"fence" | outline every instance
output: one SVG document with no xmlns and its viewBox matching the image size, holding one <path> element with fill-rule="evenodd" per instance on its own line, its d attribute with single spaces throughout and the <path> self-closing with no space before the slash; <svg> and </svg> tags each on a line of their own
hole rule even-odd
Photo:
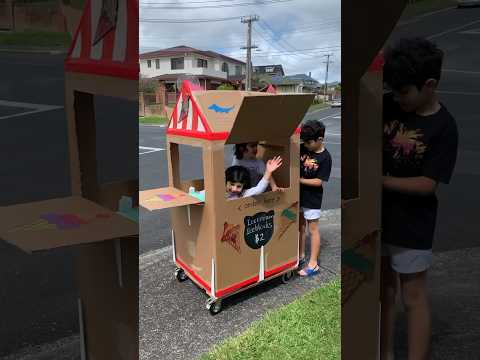
<svg viewBox="0 0 480 360">
<path fill-rule="evenodd" d="M 21 31 L 31 30 L 36 31 L 40 31 L 63 32 L 67 31 L 66 24 L 59 1 L 27 3 L 17 3 L 7 0 L 0 0 L 0 29 L 4 30 Z"/>
</svg>

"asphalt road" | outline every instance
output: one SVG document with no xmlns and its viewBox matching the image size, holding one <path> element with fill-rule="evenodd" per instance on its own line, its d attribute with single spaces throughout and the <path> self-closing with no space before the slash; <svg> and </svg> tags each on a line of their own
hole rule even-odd
<svg viewBox="0 0 480 360">
<path fill-rule="evenodd" d="M 167 161 L 165 147 L 165 127 L 153 126 L 140 126 L 139 137 L 140 189 L 144 190 L 168 186 L 168 178 Z M 305 120 L 310 119 L 322 120 L 326 126 L 326 146 L 332 155 L 333 167 L 330 182 L 325 186 L 324 209 L 340 208 L 340 170 L 341 166 L 340 121 L 340 108 L 332 109 L 328 108 L 310 113 L 305 116 Z M 140 224 L 141 228 L 140 249 L 141 254 L 162 248 L 171 244 L 169 210 L 163 210 L 151 212 L 141 208 L 140 213 Z M 182 180 L 203 178 L 201 151 L 200 148 L 180 146 L 180 172 Z M 229 145 L 225 152 L 225 167 L 230 166 L 232 161 L 233 148 Z"/>
<path fill-rule="evenodd" d="M 65 87 L 62 55 L 18 54 L 1 52 L 0 60 L 0 206 L 67 196 L 70 192 L 66 117 L 63 107 Z M 78 332 L 77 297 L 73 265 L 74 249 L 68 248 L 33 254 L 26 254 L 0 240 L 0 356 L 16 351 L 24 347 L 53 341 Z M 117 101 L 107 98 L 96 98 L 95 110 L 98 123 L 97 129 L 98 167 L 100 182 L 138 178 L 138 104 Z"/>
</svg>

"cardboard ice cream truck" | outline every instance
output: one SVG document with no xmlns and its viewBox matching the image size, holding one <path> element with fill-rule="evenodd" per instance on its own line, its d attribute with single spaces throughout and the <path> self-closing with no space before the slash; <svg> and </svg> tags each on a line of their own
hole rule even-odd
<svg viewBox="0 0 480 360">
<path fill-rule="evenodd" d="M 65 197 L 15 205 L 0 207 L 0 238 L 28 253 L 51 251 L 63 247 L 73 247 L 76 251 L 76 277 L 79 295 L 78 304 L 81 359 L 102 359 L 129 360 L 139 357 L 138 335 L 138 177 L 129 180 L 104 183 L 99 182 L 95 106 L 95 96 L 105 96 L 131 101 L 134 106 L 138 98 L 138 0 L 119 0 L 114 2 L 106 1 L 87 1 L 77 30 L 65 63 L 65 110 L 67 123 L 71 188 L 71 194 Z"/>
<path fill-rule="evenodd" d="M 184 81 L 177 103 L 173 110 L 166 136 L 169 178 L 169 187 L 141 191 L 139 197 L 140 205 L 152 211 L 171 207 L 173 259 L 177 267 L 176 278 L 181 281 L 189 278 L 208 293 L 207 308 L 213 315 L 221 311 L 222 299 L 280 275 L 286 281 L 290 279 L 298 263 L 299 157 L 299 135 L 296 130 L 313 100 L 314 94 L 288 95 L 276 95 L 268 93 L 240 91 L 196 91 L 188 81 Z M 266 160 L 280 154 L 284 164 L 272 174 L 278 186 L 286 188 L 284 193 L 266 192 L 256 196 L 231 200 L 225 199 L 225 145 L 259 141 L 259 158 Z M 182 144 L 201 148 L 203 157 L 203 170 L 204 178 L 180 182 L 179 147 Z"/>
</svg>

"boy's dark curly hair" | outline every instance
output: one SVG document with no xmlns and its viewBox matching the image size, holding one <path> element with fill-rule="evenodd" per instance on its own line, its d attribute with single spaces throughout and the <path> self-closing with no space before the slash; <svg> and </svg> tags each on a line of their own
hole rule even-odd
<svg viewBox="0 0 480 360">
<path fill-rule="evenodd" d="M 250 175 L 248 169 L 242 166 L 234 165 L 236 166 L 231 166 L 226 169 L 225 174 L 226 181 L 242 183 L 243 185 L 243 190 L 249 189 L 251 186 Z"/>
<path fill-rule="evenodd" d="M 324 138 L 325 134 L 325 127 L 324 123 L 318 120 L 309 120 L 303 124 L 301 128 L 300 137 L 302 141 L 307 141 L 312 140 L 316 141 L 319 137 Z"/>
<path fill-rule="evenodd" d="M 436 45 L 428 40 L 421 38 L 405 38 L 400 40 L 393 46 L 387 48 L 384 54 L 384 58 L 385 62 L 383 71 L 384 81 L 388 86 L 394 90 L 399 90 L 406 86 L 415 85 L 419 91 L 428 79 L 440 80 L 443 57 L 443 51 L 438 49 Z"/>
<path fill-rule="evenodd" d="M 239 144 L 235 144 L 234 149 L 234 153 L 235 157 L 239 160 L 243 159 L 243 153 L 246 151 L 247 147 L 247 143 L 241 143 Z"/>
</svg>

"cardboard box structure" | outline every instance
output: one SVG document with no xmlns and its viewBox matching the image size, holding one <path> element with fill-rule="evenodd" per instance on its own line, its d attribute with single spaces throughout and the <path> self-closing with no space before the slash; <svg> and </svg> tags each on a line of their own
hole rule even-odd
<svg viewBox="0 0 480 360">
<path fill-rule="evenodd" d="M 169 187 L 140 192 L 140 205 L 152 211 L 171 207 L 173 251 L 174 262 L 213 299 L 222 298 L 294 269 L 298 261 L 299 137 L 296 130 L 313 100 L 314 94 L 292 95 L 275 95 L 267 93 L 238 91 L 195 91 L 189 82 L 184 82 L 177 104 L 173 111 L 167 131 L 167 151 L 169 174 Z M 231 200 L 225 198 L 225 178 L 224 155 L 225 144 L 260 141 L 258 157 L 266 160 L 280 154 L 284 164 L 273 175 L 278 186 L 288 188 L 284 193 L 266 192 L 257 196 Z M 204 179 L 180 182 L 179 148 L 181 144 L 202 148 Z M 205 190 L 204 200 L 197 194 L 201 190 Z M 195 188 L 196 193 L 188 194 L 191 187 Z"/>
<path fill-rule="evenodd" d="M 61 198 L 0 208 L 0 216 L 5 220 L 0 227 L 0 238 L 28 252 L 41 251 L 53 251 L 57 247 L 75 246 L 78 254 L 76 268 L 79 295 L 79 316 L 81 336 L 81 360 L 108 359 L 138 359 L 138 219 L 138 178 L 114 183 L 100 184 L 97 171 L 96 126 L 94 99 L 97 95 L 137 101 L 138 77 L 138 0 L 98 1 L 88 0 L 65 63 L 65 76 L 66 86 L 65 109 L 67 118 L 71 184 L 71 196 Z M 110 2 L 116 6 L 109 7 Z"/>
<path fill-rule="evenodd" d="M 342 274 L 342 360 L 371 359 L 379 359 L 380 317 L 380 250 L 382 175 L 382 99 L 383 95 L 382 56 L 377 56 L 400 16 L 406 1 L 388 2 L 374 0 L 365 2 L 349 2 L 348 6 L 342 6 L 342 55 L 344 62 L 342 69 Z"/>
</svg>

